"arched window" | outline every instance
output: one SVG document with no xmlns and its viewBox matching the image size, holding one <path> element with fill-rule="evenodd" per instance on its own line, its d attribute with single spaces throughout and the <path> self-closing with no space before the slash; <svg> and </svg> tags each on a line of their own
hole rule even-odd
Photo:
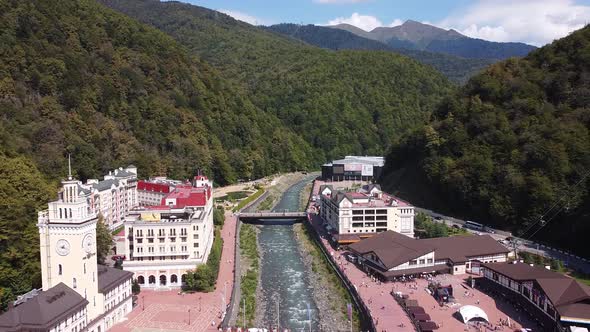
<svg viewBox="0 0 590 332">
<path fill-rule="evenodd" d="M 179 282 L 178 281 L 177 275 L 173 274 L 172 273 L 170 280 L 171 284 L 175 284 Z"/>
<path fill-rule="evenodd" d="M 77 287 L 77 282 L 76 278 L 73 278 L 73 288 L 76 289 Z"/>
<path fill-rule="evenodd" d="M 156 283 L 156 279 L 155 276 L 151 275 L 149 277 L 149 284 L 154 284 Z"/>
<path fill-rule="evenodd" d="M 138 284 L 142 285 L 146 283 L 145 282 L 144 276 L 139 276 L 137 279 Z"/>
<path fill-rule="evenodd" d="M 58 275 L 62 275 L 63 273 L 62 265 L 60 263 L 58 266 Z"/>
</svg>

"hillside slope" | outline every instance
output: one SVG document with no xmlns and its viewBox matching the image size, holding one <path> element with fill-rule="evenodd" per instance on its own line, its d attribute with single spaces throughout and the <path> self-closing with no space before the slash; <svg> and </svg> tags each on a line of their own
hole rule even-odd
<svg viewBox="0 0 590 332">
<path fill-rule="evenodd" d="M 483 69 L 495 61 L 487 59 L 471 59 L 456 57 L 448 54 L 427 52 L 413 49 L 395 48 L 376 40 L 365 38 L 345 30 L 313 25 L 281 24 L 266 27 L 266 29 L 319 47 L 336 50 L 356 49 L 359 50 L 380 50 L 393 52 L 405 55 L 414 59 L 422 63 L 433 67 L 445 75 L 448 79 L 461 84 L 466 82 L 470 77 Z"/>
<path fill-rule="evenodd" d="M 409 20 L 400 25 L 393 27 L 378 27 L 369 32 L 363 30 L 347 24 L 340 24 L 331 27 L 348 31 L 362 37 L 379 41 L 397 49 L 412 49 L 452 55 L 465 58 L 501 60 L 511 57 L 520 57 L 526 55 L 537 47 L 526 44 L 515 42 L 493 42 L 480 39 L 467 37 L 452 29 L 448 30 L 442 29 L 431 25 Z"/>
<path fill-rule="evenodd" d="M 250 96 L 255 105 L 279 118 L 295 132 L 299 133 L 315 150 L 319 160 L 323 160 L 340 157 L 346 154 L 381 154 L 401 133 L 423 122 L 440 97 L 449 91 L 449 82 L 432 68 L 424 66 L 409 58 L 388 52 L 372 51 L 332 51 L 310 46 L 233 19 L 227 15 L 204 8 L 176 2 L 117 0 L 101 0 L 100 2 L 162 30 L 222 71 L 225 78 L 235 80 Z"/>
<path fill-rule="evenodd" d="M 430 124 L 408 136 L 389 153 L 384 179 L 387 187 L 423 205 L 444 209 L 450 212 L 487 223 L 514 230 L 526 237 L 532 236 L 576 251 L 590 257 L 590 251 L 584 239 L 590 228 L 589 218 L 590 152 L 590 27 L 587 27 L 536 51 L 522 59 L 512 59 L 493 65 L 482 74 L 475 77 L 457 94 L 447 99 L 434 113 Z"/>
<path fill-rule="evenodd" d="M 169 36 L 91 1 L 12 1 L 0 1 L 0 78 L 0 134 L 1 150 L 25 155 L 34 160 L 42 172 L 56 178 L 65 173 L 67 152 L 73 155 L 73 165 L 80 178 L 97 177 L 113 167 L 133 163 L 137 165 L 142 176 L 165 174 L 175 177 L 188 177 L 198 169 L 213 176 L 218 183 L 232 182 L 239 178 L 257 177 L 284 170 L 302 169 L 311 166 L 313 155 L 308 145 L 273 116 L 258 109 L 236 88 L 209 65 L 190 55 Z"/>
</svg>

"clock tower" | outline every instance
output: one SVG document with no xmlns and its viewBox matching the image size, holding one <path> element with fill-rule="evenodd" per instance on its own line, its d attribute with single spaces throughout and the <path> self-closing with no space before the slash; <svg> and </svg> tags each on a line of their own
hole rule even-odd
<svg viewBox="0 0 590 332">
<path fill-rule="evenodd" d="M 70 170 L 68 179 L 63 181 L 58 200 L 49 203 L 47 210 L 39 212 L 38 225 L 40 236 L 40 243 L 42 282 L 43 290 L 47 290 L 62 282 L 88 300 L 87 312 L 89 321 L 93 320 L 102 312 L 98 296 L 98 281 L 96 249 L 96 228 L 97 216 L 89 204 L 89 193 L 82 189 L 80 182 L 72 178 Z"/>
</svg>

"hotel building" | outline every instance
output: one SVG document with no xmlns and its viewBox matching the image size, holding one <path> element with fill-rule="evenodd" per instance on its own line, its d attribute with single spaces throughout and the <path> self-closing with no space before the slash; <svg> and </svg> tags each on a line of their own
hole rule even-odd
<svg viewBox="0 0 590 332">
<path fill-rule="evenodd" d="M 328 224 L 328 228 L 332 233 L 334 240 L 341 244 L 349 244 L 388 230 L 392 230 L 409 237 L 414 237 L 414 207 L 407 203 L 382 191 L 379 185 L 367 185 L 356 192 L 347 192 L 335 190 L 331 185 L 322 185 L 319 190 L 320 198 L 320 217 Z"/>
<path fill-rule="evenodd" d="M 192 183 L 177 186 L 161 199 L 160 205 L 140 207 L 130 212 L 125 223 L 125 254 L 127 258 L 124 262 L 123 268 L 127 271 L 133 272 L 140 285 L 147 288 L 178 288 L 182 286 L 186 272 L 190 270 L 194 270 L 197 265 L 206 263 L 213 241 L 214 234 L 212 184 L 206 177 L 196 176 Z"/>
<path fill-rule="evenodd" d="M 91 196 L 89 203 L 96 212 L 101 214 L 105 223 L 111 230 L 121 226 L 123 224 L 126 214 L 134 207 L 138 205 L 137 186 L 137 167 L 130 165 L 124 169 L 119 168 L 104 176 L 104 180 L 91 179 L 87 180 L 85 184 L 80 185 L 80 191 Z"/>
</svg>

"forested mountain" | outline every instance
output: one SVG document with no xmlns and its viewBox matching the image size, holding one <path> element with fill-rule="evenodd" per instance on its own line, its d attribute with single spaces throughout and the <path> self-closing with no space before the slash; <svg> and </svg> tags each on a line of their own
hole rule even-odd
<svg viewBox="0 0 590 332">
<path fill-rule="evenodd" d="M 258 177 L 278 171 L 300 169 L 311 166 L 313 157 L 309 145 L 281 123 L 274 115 L 259 109 L 231 82 L 222 78 L 215 69 L 188 53 L 174 40 L 158 30 L 141 24 L 92 1 L 21 1 L 16 0 L 0 2 L 0 30 L 1 36 L 0 79 L 0 147 L 5 152 L 25 155 L 34 160 L 42 173 L 55 177 L 65 174 L 67 152 L 72 154 L 75 168 L 80 178 L 97 177 L 109 169 L 132 162 L 138 166 L 141 176 L 164 174 L 179 178 L 191 176 L 198 168 L 213 176 L 218 183 L 232 182 L 239 178 Z"/>
<path fill-rule="evenodd" d="M 462 58 L 442 53 L 436 53 L 417 50 L 413 49 L 395 48 L 379 41 L 362 37 L 351 32 L 340 29 L 311 25 L 283 24 L 278 24 L 266 27 L 266 29 L 319 47 L 336 50 L 348 49 L 369 50 L 381 50 L 399 53 L 410 57 L 424 64 L 431 65 L 442 73 L 451 80 L 457 83 L 464 83 L 473 75 L 495 61 L 488 59 L 472 59 Z"/>
<path fill-rule="evenodd" d="M 314 149 L 318 162 L 348 154 L 380 154 L 402 133 L 417 125 L 422 124 L 430 110 L 450 88 L 449 82 L 438 72 L 407 57 L 383 51 L 332 51 L 310 46 L 234 19 L 224 14 L 204 8 L 176 2 L 124 0 L 101 0 L 100 2 L 164 31 L 220 70 L 225 78 L 237 82 L 256 106 L 281 119 L 285 125 L 301 135 Z"/>
<path fill-rule="evenodd" d="M 235 181 L 237 177 L 255 177 L 283 170 L 301 169 L 312 165 L 313 153 L 309 145 L 274 116 L 257 108 L 242 93 L 210 66 L 190 54 L 170 37 L 152 27 L 146 26 L 90 0 L 45 1 L 23 0 L 0 1 L 0 308 L 16 295 L 40 286 L 37 210 L 56 196 L 56 180 L 67 174 L 66 154 L 71 152 L 73 165 L 78 178 L 98 177 L 114 167 L 135 163 L 139 168 L 140 176 L 167 174 L 176 178 L 187 177 L 200 169 L 213 176 L 218 183 Z"/>
<path fill-rule="evenodd" d="M 330 27 L 333 28 L 348 31 L 362 37 L 379 41 L 399 50 L 399 48 L 420 50 L 438 53 L 443 53 L 465 58 L 490 59 L 499 60 L 517 56 L 524 56 L 537 47 L 521 43 L 506 42 L 508 43 L 492 42 L 474 38 L 467 37 L 452 29 L 448 30 L 442 29 L 428 24 L 424 24 L 416 21 L 409 20 L 401 25 L 393 27 L 378 27 L 369 32 L 347 24 L 341 24 Z"/>
<path fill-rule="evenodd" d="M 463 89 L 443 102 L 433 114 L 431 123 L 407 136 L 388 154 L 384 180 L 387 187 L 419 204 L 447 210 L 453 213 L 494 225 L 509 228 L 527 237 L 536 233 L 536 237 L 576 251 L 589 257 L 590 251 L 586 238 L 590 228 L 590 195 L 590 27 L 587 27 L 533 52 L 523 59 L 512 59 L 493 65 L 483 73 L 471 79 Z"/>
</svg>

